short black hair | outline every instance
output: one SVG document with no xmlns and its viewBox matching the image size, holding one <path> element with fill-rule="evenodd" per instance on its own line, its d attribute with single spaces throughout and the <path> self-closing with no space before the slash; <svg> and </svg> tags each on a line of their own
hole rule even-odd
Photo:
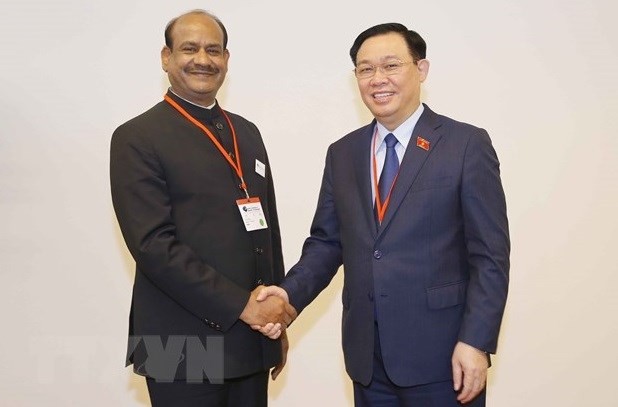
<svg viewBox="0 0 618 407">
<path fill-rule="evenodd" d="M 218 17 L 211 13 L 201 9 L 197 9 L 185 13 L 170 20 L 166 26 L 164 33 L 165 44 L 168 48 L 172 49 L 173 43 L 171 32 L 177 21 L 182 17 L 192 14 L 200 14 L 205 15 L 211 18 L 218 24 L 221 29 L 223 33 L 223 49 L 227 49 L 228 36 L 227 31 L 224 25 Z"/>
<path fill-rule="evenodd" d="M 416 32 L 399 23 L 384 23 L 369 28 L 358 35 L 350 50 L 350 56 L 354 65 L 356 65 L 357 54 L 364 41 L 375 36 L 387 34 L 392 32 L 400 34 L 406 42 L 410 53 L 414 61 L 417 61 L 426 57 L 426 43 L 422 37 Z"/>
</svg>

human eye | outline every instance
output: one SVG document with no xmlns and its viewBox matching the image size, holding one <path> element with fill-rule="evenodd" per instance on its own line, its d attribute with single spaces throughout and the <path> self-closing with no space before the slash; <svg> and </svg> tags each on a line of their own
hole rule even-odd
<svg viewBox="0 0 618 407">
<path fill-rule="evenodd" d="M 219 47 L 210 47 L 208 48 L 207 49 L 207 53 L 212 56 L 218 56 L 222 55 L 223 52 L 221 48 Z"/>
<path fill-rule="evenodd" d="M 181 47 L 182 52 L 187 53 L 193 53 L 197 52 L 197 47 L 190 45 L 183 45 L 185 46 Z"/>
<path fill-rule="evenodd" d="M 383 66 L 384 71 L 387 73 L 394 73 L 398 71 L 402 66 L 402 63 L 399 61 L 392 61 L 385 63 Z"/>
<path fill-rule="evenodd" d="M 370 65 L 358 65 L 356 69 L 357 74 L 361 76 L 368 76 L 372 75 L 375 71 L 375 67 L 374 67 Z"/>
</svg>

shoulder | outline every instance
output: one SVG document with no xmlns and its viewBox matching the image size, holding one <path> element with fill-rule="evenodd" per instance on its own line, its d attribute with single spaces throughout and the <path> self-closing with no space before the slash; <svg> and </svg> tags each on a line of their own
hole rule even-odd
<svg viewBox="0 0 618 407">
<path fill-rule="evenodd" d="M 150 134 L 152 129 L 160 128 L 162 121 L 168 120 L 171 115 L 171 110 L 165 102 L 159 102 L 148 110 L 125 122 L 118 126 L 113 133 L 112 139 L 136 137 L 140 134 Z"/>
<path fill-rule="evenodd" d="M 434 112 L 425 104 L 425 110 L 420 120 L 424 120 L 444 137 L 448 140 L 465 145 L 480 143 L 483 144 L 492 144 L 487 130 L 479 126 L 444 115 Z"/>
<path fill-rule="evenodd" d="M 238 114 L 224 110 L 224 112 L 232 123 L 235 132 L 239 139 L 246 141 L 245 148 L 250 147 L 257 147 L 260 149 L 265 150 L 264 141 L 260 131 L 256 125 L 253 122 Z"/>
<path fill-rule="evenodd" d="M 253 130 L 258 131 L 257 127 L 253 122 L 238 114 L 227 110 L 223 110 L 235 126 L 241 126 L 252 129 Z"/>
<path fill-rule="evenodd" d="M 459 132 L 466 133 L 473 133 L 481 131 L 485 131 L 482 128 L 467 122 L 462 121 L 442 114 L 437 113 L 432 110 L 425 104 L 425 110 L 421 117 L 426 116 L 429 121 L 435 123 L 436 127 L 443 127 L 449 130 L 455 130 Z"/>
<path fill-rule="evenodd" d="M 363 142 L 371 139 L 375 125 L 375 119 L 372 122 L 368 124 L 358 128 L 350 132 L 336 141 L 331 144 L 330 149 L 347 149 L 357 145 Z"/>
</svg>

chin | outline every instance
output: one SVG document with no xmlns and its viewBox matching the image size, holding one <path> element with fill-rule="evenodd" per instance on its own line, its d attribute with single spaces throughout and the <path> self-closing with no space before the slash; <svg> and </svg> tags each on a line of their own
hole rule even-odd
<svg viewBox="0 0 618 407">
<path fill-rule="evenodd" d="M 196 87 L 190 90 L 196 94 L 203 95 L 207 94 L 212 93 L 215 91 L 215 88 L 211 86 L 205 86 L 201 87 Z"/>
<path fill-rule="evenodd" d="M 377 108 L 370 109 L 370 110 L 374 116 L 378 119 L 387 119 L 391 117 L 395 114 L 395 110 L 384 107 L 375 107 Z"/>
</svg>

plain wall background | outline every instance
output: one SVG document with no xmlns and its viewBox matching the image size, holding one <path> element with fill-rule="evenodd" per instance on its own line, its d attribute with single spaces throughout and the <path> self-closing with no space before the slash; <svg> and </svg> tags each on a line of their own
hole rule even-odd
<svg viewBox="0 0 618 407">
<path fill-rule="evenodd" d="M 0 16 L 0 226 L 0 344 L 0 404 L 4 406 L 146 406 L 148 397 L 142 380 L 123 367 L 133 264 L 120 235 L 111 204 L 108 176 L 110 135 L 117 126 L 160 101 L 168 85 L 159 60 L 165 23 L 178 14 L 197 7 L 209 9 L 222 19 L 230 33 L 230 71 L 218 98 L 222 106 L 258 124 L 267 146 L 275 179 L 287 268 L 297 260 L 315 208 L 327 145 L 371 119 L 359 97 L 347 52 L 357 34 L 371 25 L 398 20 L 425 37 L 431 67 L 422 98 L 435 111 L 488 129 L 499 156 L 507 199 L 512 243 L 511 288 L 498 352 L 489 379 L 489 406 L 617 406 L 615 382 L 618 359 L 615 348 L 618 331 L 618 267 L 612 254 L 618 242 L 618 125 L 618 29 L 615 20 L 618 10 L 615 1 L 504 0 L 415 2 L 403 1 L 358 2 L 214 1 L 153 1 L 3 0 Z M 291 349 L 285 374 L 270 386 L 272 406 L 346 406 L 352 404 L 351 385 L 345 373 L 340 349 L 341 273 L 290 329 Z"/>
</svg>

